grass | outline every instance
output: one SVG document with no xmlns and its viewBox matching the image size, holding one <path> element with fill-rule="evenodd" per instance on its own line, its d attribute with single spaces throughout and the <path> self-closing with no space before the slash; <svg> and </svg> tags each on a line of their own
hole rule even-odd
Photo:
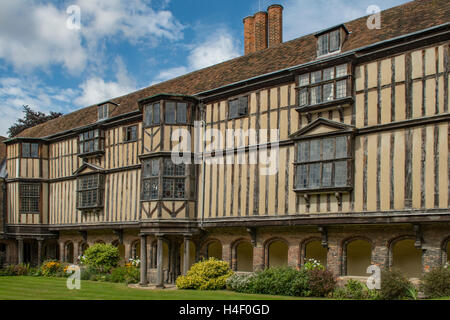
<svg viewBox="0 0 450 320">
<path fill-rule="evenodd" d="M 0 277 L 0 300 L 276 300 L 297 299 L 293 297 L 287 297 L 263 295 L 251 294 L 244 294 L 228 291 L 202 291 L 180 290 L 146 290 L 130 288 L 123 284 L 109 283 L 105 282 L 81 281 L 81 290 L 68 290 L 66 286 L 66 278 L 52 278 L 21 276 L 19 277 Z"/>
</svg>

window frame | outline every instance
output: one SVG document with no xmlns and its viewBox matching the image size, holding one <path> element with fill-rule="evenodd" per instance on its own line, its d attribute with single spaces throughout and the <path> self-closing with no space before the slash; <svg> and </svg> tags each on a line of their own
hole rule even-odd
<svg viewBox="0 0 450 320">
<path fill-rule="evenodd" d="M 94 155 L 103 154 L 105 150 L 105 135 L 104 131 L 98 128 L 96 129 L 89 130 L 83 132 L 78 135 L 78 155 L 81 156 L 87 156 Z M 86 151 L 84 147 L 87 142 L 88 146 L 91 141 L 93 142 L 94 150 L 92 150 Z M 99 148 L 95 149 L 95 142 L 98 141 L 98 147 Z M 93 133 L 93 137 L 90 137 L 89 135 L 92 131 Z M 88 134 L 87 138 L 86 139 L 85 135 Z M 98 134 L 96 137 L 96 132 L 98 132 Z M 83 151 L 80 150 L 83 149 Z M 83 148 L 82 146 L 83 143 Z"/>
<path fill-rule="evenodd" d="M 249 115 L 249 101 L 250 103 L 249 95 L 241 95 L 243 96 L 239 96 L 228 99 L 227 104 L 227 118 L 228 120 L 232 120 L 250 116 Z M 235 101 L 238 101 L 237 108 L 237 112 L 234 116 L 231 112 L 231 103 Z M 242 107 L 241 103 L 245 98 L 246 102 L 245 112 L 241 112 L 241 107 Z"/>
<path fill-rule="evenodd" d="M 124 135 L 123 140 L 125 143 L 129 143 L 138 141 L 139 137 L 139 133 L 138 131 L 139 129 L 137 124 L 133 125 L 132 125 L 124 127 Z M 134 139 L 129 139 L 129 130 L 133 128 L 135 128 L 135 135 Z"/>
<path fill-rule="evenodd" d="M 341 51 L 343 42 L 342 39 L 343 35 L 341 29 L 335 29 L 319 35 L 317 37 L 317 48 L 316 53 L 318 58 L 319 57 L 325 56 L 331 54 L 338 53 Z M 331 52 L 332 35 L 337 33 L 338 37 L 338 44 L 339 42 L 338 48 L 332 51 Z M 326 37 L 326 52 L 320 50 L 324 48 L 321 45 L 321 40 L 324 38 L 322 37 Z"/>
<path fill-rule="evenodd" d="M 296 103 L 298 110 L 320 109 L 322 107 L 327 107 L 331 105 L 347 103 L 347 100 L 352 100 L 352 67 L 351 63 L 347 62 L 338 64 L 317 70 L 300 73 L 296 75 Z M 320 88 L 320 101 L 313 104 L 311 102 L 311 96 L 314 89 Z M 324 88 L 331 84 L 332 86 L 332 94 L 333 98 L 329 100 L 324 99 Z M 344 80 L 346 85 L 345 92 L 345 96 L 339 97 L 337 96 L 338 90 L 338 83 L 342 83 Z M 331 69 L 333 70 L 333 78 L 324 80 L 324 73 Z M 338 68 L 346 65 L 346 75 L 337 75 Z M 320 81 L 312 83 L 312 74 L 317 73 L 320 72 Z M 307 98 L 305 104 L 300 104 L 301 98 L 303 102 L 303 98 Z M 301 78 L 306 79 L 307 83 L 302 84 Z"/>
<path fill-rule="evenodd" d="M 181 125 L 187 125 L 190 123 L 189 118 L 189 106 L 190 106 L 189 102 L 184 101 L 180 101 L 168 99 L 169 100 L 163 100 L 162 105 L 163 103 L 163 111 L 164 117 L 163 124 L 166 125 L 174 125 L 172 126 Z M 168 110 L 167 104 L 170 103 L 174 103 L 174 122 L 170 122 L 170 124 L 167 120 L 167 108 Z M 185 121 L 179 121 L 179 105 L 182 104 L 186 105 Z"/>
<path fill-rule="evenodd" d="M 98 120 L 99 121 L 107 120 L 109 117 L 109 104 L 102 104 L 104 105 L 99 105 L 98 108 L 97 112 Z M 100 116 L 101 115 L 103 116 Z"/>
<path fill-rule="evenodd" d="M 21 182 L 19 185 L 19 210 L 20 214 L 39 214 L 41 211 L 41 200 L 42 190 L 41 183 L 29 182 Z M 24 192 L 23 187 L 32 187 L 30 186 L 37 187 L 38 189 L 38 195 L 24 195 Z M 31 208 L 31 201 L 37 201 L 36 210 L 37 211 L 32 211 Z M 28 200 L 27 202 L 27 206 L 30 210 L 24 210 L 23 201 L 24 200 Z"/>
<path fill-rule="evenodd" d="M 342 192 L 353 190 L 353 177 L 354 167 L 353 169 L 354 160 L 353 135 L 346 133 L 338 133 L 333 135 L 326 135 L 314 137 L 309 137 L 302 139 L 297 139 L 295 142 L 295 159 L 293 163 L 294 169 L 294 174 L 293 181 L 294 191 L 298 193 L 309 194 L 319 193 Z M 308 154 L 308 160 L 299 160 L 299 150 L 301 143 L 310 142 L 312 141 L 320 141 L 320 158 L 317 160 L 310 160 L 310 154 Z M 347 162 L 346 183 L 347 184 L 336 186 L 335 182 L 336 174 L 335 169 L 336 163 Z M 319 179 L 319 185 L 317 186 L 311 187 L 309 182 L 310 176 L 310 166 L 316 164 L 320 164 Z M 336 150 L 337 138 L 342 138 L 342 137 L 346 138 L 347 148 L 347 156 L 336 157 Z M 297 171 L 302 166 L 306 166 L 307 170 L 306 175 L 308 179 L 307 187 L 299 187 L 299 184 L 297 180 Z M 324 159 L 323 147 L 324 141 L 330 139 L 334 139 L 334 149 L 332 157 Z M 324 164 L 331 164 L 330 182 L 330 186 L 324 186 Z M 308 144 L 308 152 L 310 152 L 310 144 Z"/>
<path fill-rule="evenodd" d="M 171 156 L 159 156 L 157 157 L 153 157 L 142 160 L 141 197 L 141 201 L 145 202 L 154 201 L 187 201 L 190 197 L 188 183 L 190 176 L 191 165 L 185 164 L 176 165 L 174 164 L 173 170 L 174 170 L 173 174 L 168 174 L 164 171 L 166 170 L 165 160 L 171 161 Z M 151 198 L 151 193 L 146 194 L 145 190 L 144 185 L 147 181 L 153 181 L 156 180 L 158 188 L 157 192 L 157 196 Z M 152 162 L 157 160 L 158 166 L 158 174 L 146 176 L 146 172 L 144 166 L 148 161 Z M 168 179 L 173 180 L 173 184 L 172 197 L 165 197 L 164 182 L 164 181 Z M 182 178 L 184 181 L 184 193 L 183 197 L 175 197 L 176 191 L 176 180 L 181 180 Z M 176 167 L 181 165 L 184 167 L 184 174 L 176 174 Z"/>
<path fill-rule="evenodd" d="M 104 204 L 104 175 L 100 173 L 90 174 L 82 175 L 78 176 L 77 179 L 76 202 L 77 210 L 86 211 L 92 210 L 99 209 L 103 208 Z M 96 202 L 89 203 L 88 205 L 83 205 L 81 196 L 83 193 L 87 193 L 95 191 L 96 195 Z M 83 189 L 81 188 L 82 180 L 91 178 L 96 176 L 97 182 L 97 186 L 95 187 L 87 188 Z"/>
<path fill-rule="evenodd" d="M 23 142 L 21 143 L 20 152 L 21 158 L 25 158 L 36 159 L 40 158 L 40 145 L 39 143 L 31 142 Z M 34 155 L 32 152 L 33 149 L 32 148 L 33 145 L 37 146 L 37 154 Z M 27 154 L 24 154 L 24 145 L 29 145 Z"/>
</svg>

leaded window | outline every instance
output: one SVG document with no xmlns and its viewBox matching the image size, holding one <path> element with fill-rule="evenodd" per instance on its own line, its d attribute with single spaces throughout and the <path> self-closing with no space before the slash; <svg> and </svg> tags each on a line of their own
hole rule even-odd
<svg viewBox="0 0 450 320">
<path fill-rule="evenodd" d="M 155 125 L 159 125 L 161 121 L 160 116 L 160 103 L 152 103 L 154 104 L 149 104 L 144 107 L 144 126 L 147 127 Z"/>
<path fill-rule="evenodd" d="M 320 189 L 333 188 L 350 187 L 350 167 L 351 163 L 350 140 L 350 136 L 334 136 L 319 139 L 303 140 L 297 143 L 297 153 L 295 165 L 296 174 L 295 179 L 295 189 L 298 191 L 306 191 L 311 190 L 320 191 Z"/>
<path fill-rule="evenodd" d="M 126 127 L 125 130 L 125 135 L 124 139 L 126 142 L 130 142 L 138 140 L 137 139 L 137 127 L 135 124 L 134 126 Z"/>
<path fill-rule="evenodd" d="M 165 124 L 186 124 L 187 122 L 187 103 L 181 102 L 166 101 L 165 104 Z"/>
<path fill-rule="evenodd" d="M 79 177 L 77 183 L 78 183 L 77 188 L 77 208 L 81 210 L 86 209 L 90 209 L 99 208 L 103 206 L 103 175 L 99 174 L 93 174 Z"/>
<path fill-rule="evenodd" d="M 79 153 L 82 154 L 86 154 L 104 151 L 104 140 L 103 131 L 99 130 L 100 129 L 97 129 L 89 131 L 83 133 L 79 135 Z"/>
<path fill-rule="evenodd" d="M 340 34 L 340 30 L 336 30 L 319 36 L 318 39 L 318 44 L 317 55 L 320 56 L 335 52 L 340 50 L 341 45 Z"/>
<path fill-rule="evenodd" d="M 107 104 L 103 104 L 105 105 L 98 106 L 98 121 L 104 120 L 108 118 L 109 116 L 109 105 Z"/>
<path fill-rule="evenodd" d="M 38 158 L 39 156 L 39 144 L 37 143 L 31 143 L 23 142 L 22 145 L 22 157 L 25 158 Z"/>
<path fill-rule="evenodd" d="M 298 88 L 298 103 L 300 107 L 311 106 L 349 97 L 350 88 L 349 81 L 348 64 L 343 64 L 335 67 L 331 67 L 326 69 L 300 75 L 298 78 L 299 87 Z"/>
<path fill-rule="evenodd" d="M 143 180 L 142 197 L 143 200 L 172 199 L 182 199 L 186 198 L 186 179 L 187 173 L 185 164 L 174 164 L 171 158 L 165 157 L 163 158 L 155 158 L 143 160 L 142 169 Z"/>
<path fill-rule="evenodd" d="M 20 213 L 40 213 L 39 207 L 40 201 L 40 183 L 21 183 L 19 188 L 20 206 Z"/>
</svg>

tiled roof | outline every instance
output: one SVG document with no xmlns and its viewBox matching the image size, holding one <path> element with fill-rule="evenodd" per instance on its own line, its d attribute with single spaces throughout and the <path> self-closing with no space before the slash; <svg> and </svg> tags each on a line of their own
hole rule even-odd
<svg viewBox="0 0 450 320">
<path fill-rule="evenodd" d="M 191 95 L 221 87 L 233 83 L 302 64 L 314 60 L 316 56 L 316 39 L 314 35 L 310 34 L 267 49 L 243 56 L 163 82 L 111 100 L 119 105 L 109 114 L 112 117 L 138 110 L 138 100 L 161 93 L 167 93 Z M 450 21 L 450 0 L 416 0 L 381 12 L 382 29 L 367 29 L 367 16 L 345 23 L 350 33 L 342 48 L 342 52 L 350 51 L 358 48 L 446 23 Z M 25 137 L 46 137 L 64 131 L 88 125 L 97 122 L 97 106 L 95 105 L 71 113 L 24 131 L 18 136 Z"/>
</svg>

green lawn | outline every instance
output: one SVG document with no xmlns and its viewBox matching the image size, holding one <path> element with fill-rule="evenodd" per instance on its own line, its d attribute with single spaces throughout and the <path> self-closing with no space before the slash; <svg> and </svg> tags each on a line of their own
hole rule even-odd
<svg viewBox="0 0 450 320">
<path fill-rule="evenodd" d="M 66 286 L 66 279 L 62 278 L 49 278 L 20 276 L 22 277 L 0 277 L 0 300 L 265 300 L 296 299 L 292 297 L 286 297 L 250 294 L 242 294 L 229 291 L 199 291 L 177 290 L 146 290 L 130 288 L 123 284 L 87 281 L 81 281 L 81 290 L 68 290 Z"/>
</svg>

